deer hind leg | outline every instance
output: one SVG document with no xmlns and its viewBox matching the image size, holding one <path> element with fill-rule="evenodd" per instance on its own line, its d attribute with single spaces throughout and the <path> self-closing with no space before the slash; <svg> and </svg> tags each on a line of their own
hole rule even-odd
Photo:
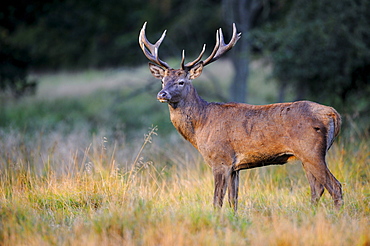
<svg viewBox="0 0 370 246">
<path fill-rule="evenodd" d="M 315 207 L 318 203 L 318 202 L 324 191 L 324 186 L 319 182 L 317 180 L 313 174 L 309 171 L 306 170 L 306 176 L 309 182 L 311 190 L 311 202 Z"/>
<path fill-rule="evenodd" d="M 237 210 L 238 202 L 238 198 L 239 180 L 239 171 L 237 171 L 231 170 L 231 172 L 228 178 L 228 199 L 230 206 L 234 209 L 235 213 Z"/>
<path fill-rule="evenodd" d="M 321 195 L 317 192 L 321 192 L 322 188 L 321 188 L 320 184 L 326 188 L 334 200 L 334 204 L 337 209 L 340 209 L 343 204 L 342 190 L 340 182 L 337 180 L 327 167 L 325 160 L 315 162 L 309 161 L 303 161 L 303 165 L 305 169 L 311 186 L 311 190 L 313 189 L 312 199 L 318 199 Z"/>
<path fill-rule="evenodd" d="M 221 208 L 223 204 L 223 200 L 226 192 L 227 186 L 227 177 L 228 175 L 226 171 L 222 168 L 213 169 L 214 179 L 215 184 L 214 197 L 213 204 L 215 208 Z"/>
</svg>

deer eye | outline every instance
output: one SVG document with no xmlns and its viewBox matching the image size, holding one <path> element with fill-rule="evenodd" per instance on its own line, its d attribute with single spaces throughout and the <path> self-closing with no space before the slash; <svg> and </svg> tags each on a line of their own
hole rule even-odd
<svg viewBox="0 0 370 246">
<path fill-rule="evenodd" d="M 179 81 L 179 83 L 178 84 L 182 86 L 183 84 L 184 86 L 184 81 Z"/>
</svg>

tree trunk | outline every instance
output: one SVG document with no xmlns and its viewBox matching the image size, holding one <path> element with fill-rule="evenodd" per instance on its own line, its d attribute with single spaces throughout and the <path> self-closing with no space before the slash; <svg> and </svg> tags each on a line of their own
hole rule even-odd
<svg viewBox="0 0 370 246">
<path fill-rule="evenodd" d="M 230 97 L 231 101 L 238 102 L 246 102 L 248 93 L 248 87 L 247 85 L 249 73 L 249 62 L 248 53 L 249 47 L 246 42 L 245 38 L 239 41 L 238 45 L 234 47 L 235 50 L 232 58 L 232 62 L 235 72 L 230 88 Z"/>
<path fill-rule="evenodd" d="M 281 103 L 285 101 L 285 96 L 286 92 L 287 84 L 286 82 L 282 82 L 278 84 L 279 86 L 278 98 L 278 102 Z"/>
<path fill-rule="evenodd" d="M 232 55 L 232 63 L 234 67 L 235 73 L 230 89 L 230 97 L 232 101 L 239 102 L 246 102 L 247 100 L 249 68 L 249 57 L 250 45 L 248 39 L 248 35 L 251 28 L 259 14 L 262 7 L 261 1 L 257 0 L 223 0 L 223 10 L 226 22 L 229 25 L 236 23 L 238 31 L 243 33 L 241 38 L 233 49 Z"/>
</svg>

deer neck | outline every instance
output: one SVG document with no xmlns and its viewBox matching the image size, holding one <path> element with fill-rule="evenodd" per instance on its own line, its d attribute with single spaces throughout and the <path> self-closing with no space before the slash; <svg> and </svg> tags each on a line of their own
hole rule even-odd
<svg viewBox="0 0 370 246">
<path fill-rule="evenodd" d="M 194 87 L 192 87 L 186 97 L 179 102 L 175 104 L 169 104 L 169 108 L 171 121 L 179 133 L 195 147 L 197 148 L 197 145 L 195 137 L 195 133 L 198 127 L 202 125 L 202 122 L 206 119 L 208 102 L 202 99 L 197 93 Z"/>
</svg>

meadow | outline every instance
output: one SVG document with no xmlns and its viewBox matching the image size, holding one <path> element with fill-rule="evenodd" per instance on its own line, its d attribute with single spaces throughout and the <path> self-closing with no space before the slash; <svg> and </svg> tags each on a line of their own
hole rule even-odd
<svg viewBox="0 0 370 246">
<path fill-rule="evenodd" d="M 333 207 L 331 198 L 326 191 L 317 207 L 311 206 L 309 185 L 299 161 L 282 166 L 274 166 L 242 171 L 240 181 L 239 209 L 236 215 L 227 205 L 218 211 L 213 209 L 213 173 L 195 149 L 175 132 L 169 120 L 167 106 L 156 101 L 155 97 L 160 88 L 160 83 L 150 77 L 147 67 L 142 67 L 99 71 L 44 73 L 32 75 L 40 81 L 37 94 L 17 101 L 9 100 L 6 96 L 0 97 L 0 245 L 370 245 L 370 139 L 355 126 L 342 133 L 330 150 L 327 157 L 329 168 L 342 184 L 345 204 L 341 211 L 336 211 Z M 200 95 L 207 100 L 224 100 L 232 68 L 227 61 L 219 61 L 194 83 Z M 276 96 L 276 85 L 269 78 L 269 69 L 262 69 L 258 64 L 252 69 L 250 100 L 257 104 L 272 102 Z"/>
</svg>

